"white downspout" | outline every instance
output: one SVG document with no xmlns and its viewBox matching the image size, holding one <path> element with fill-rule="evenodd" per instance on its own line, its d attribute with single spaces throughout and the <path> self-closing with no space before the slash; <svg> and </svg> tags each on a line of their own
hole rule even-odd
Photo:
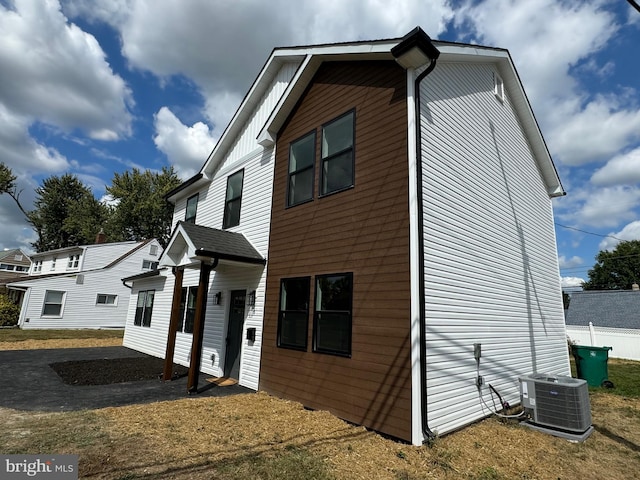
<svg viewBox="0 0 640 480">
<path fill-rule="evenodd" d="M 407 68 L 407 108 L 408 156 L 409 205 L 410 275 L 410 320 L 410 350 L 411 372 L 411 440 L 413 445 L 422 445 L 424 439 L 422 424 L 422 404 L 423 400 L 421 388 L 420 329 L 421 314 L 420 295 L 420 276 L 423 270 L 419 264 L 420 232 L 419 228 L 418 187 L 417 158 L 416 153 L 417 143 L 416 132 L 415 69 Z"/>
</svg>

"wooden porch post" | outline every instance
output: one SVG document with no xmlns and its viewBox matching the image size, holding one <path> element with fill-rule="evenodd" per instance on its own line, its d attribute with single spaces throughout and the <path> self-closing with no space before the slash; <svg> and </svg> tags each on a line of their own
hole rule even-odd
<svg viewBox="0 0 640 480">
<path fill-rule="evenodd" d="M 175 278 L 169 328 L 167 340 L 165 359 L 163 374 L 163 380 L 167 381 L 172 379 L 173 361 L 175 346 L 177 328 L 180 321 L 180 313 L 181 293 L 184 273 L 184 269 L 179 267 L 174 267 L 173 271 Z"/>
<path fill-rule="evenodd" d="M 188 393 L 197 393 L 199 372 L 200 368 L 202 350 L 204 326 L 204 320 L 206 309 L 207 296 L 209 277 L 213 266 L 207 263 L 201 262 L 199 282 L 197 293 L 193 335 L 191 353 L 191 358 L 188 377 L 187 389 Z"/>
</svg>

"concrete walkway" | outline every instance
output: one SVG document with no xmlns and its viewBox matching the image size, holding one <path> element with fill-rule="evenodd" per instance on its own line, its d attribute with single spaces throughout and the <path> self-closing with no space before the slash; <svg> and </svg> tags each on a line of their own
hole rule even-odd
<svg viewBox="0 0 640 480">
<path fill-rule="evenodd" d="M 173 381 L 149 380 L 106 385 L 88 386 L 66 385 L 48 364 L 68 361 L 138 357 L 143 357 L 147 355 L 124 347 L 95 347 L 93 348 L 56 349 L 0 351 L 0 407 L 23 410 L 52 411 L 68 411 L 147 403 L 179 399 L 188 397 L 223 396 L 252 392 L 252 390 L 237 385 L 224 387 L 216 386 L 204 380 L 210 376 L 201 375 L 198 382 L 201 392 L 196 395 L 187 395 L 187 378 L 183 377 Z"/>
</svg>

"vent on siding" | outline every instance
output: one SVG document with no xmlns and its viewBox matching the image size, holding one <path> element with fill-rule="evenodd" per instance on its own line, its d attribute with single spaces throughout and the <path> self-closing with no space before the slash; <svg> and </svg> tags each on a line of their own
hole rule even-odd
<svg viewBox="0 0 640 480">
<path fill-rule="evenodd" d="M 84 275 L 82 274 L 78 274 L 76 277 L 76 284 L 82 285 L 84 282 Z"/>
</svg>

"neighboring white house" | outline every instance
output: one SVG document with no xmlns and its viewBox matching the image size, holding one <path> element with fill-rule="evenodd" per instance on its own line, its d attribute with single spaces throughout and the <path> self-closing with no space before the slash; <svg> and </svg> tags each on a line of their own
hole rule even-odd
<svg viewBox="0 0 640 480">
<path fill-rule="evenodd" d="M 123 277 L 155 269 L 162 251 L 161 244 L 155 239 L 138 242 L 132 241 L 112 243 L 99 243 L 53 250 L 32 255 L 32 263 L 28 277 L 8 283 L 7 289 L 22 293 L 21 311 L 18 324 L 22 329 L 124 328 L 131 290 L 121 282 Z"/>
<path fill-rule="evenodd" d="M 570 374 L 555 242 L 551 198 L 565 193 L 507 50 L 433 41 L 419 28 L 400 39 L 275 49 L 199 173 L 167 196 L 175 205 L 172 237 L 160 260 L 160 270 L 126 278 L 136 299 L 129 307 L 123 345 L 215 375 L 239 378 L 239 384 L 299 401 L 312 408 L 329 410 L 346 419 L 418 444 L 434 433 L 447 433 L 490 414 L 491 384 L 512 405 L 519 401 L 518 376 L 536 373 Z"/>
</svg>

